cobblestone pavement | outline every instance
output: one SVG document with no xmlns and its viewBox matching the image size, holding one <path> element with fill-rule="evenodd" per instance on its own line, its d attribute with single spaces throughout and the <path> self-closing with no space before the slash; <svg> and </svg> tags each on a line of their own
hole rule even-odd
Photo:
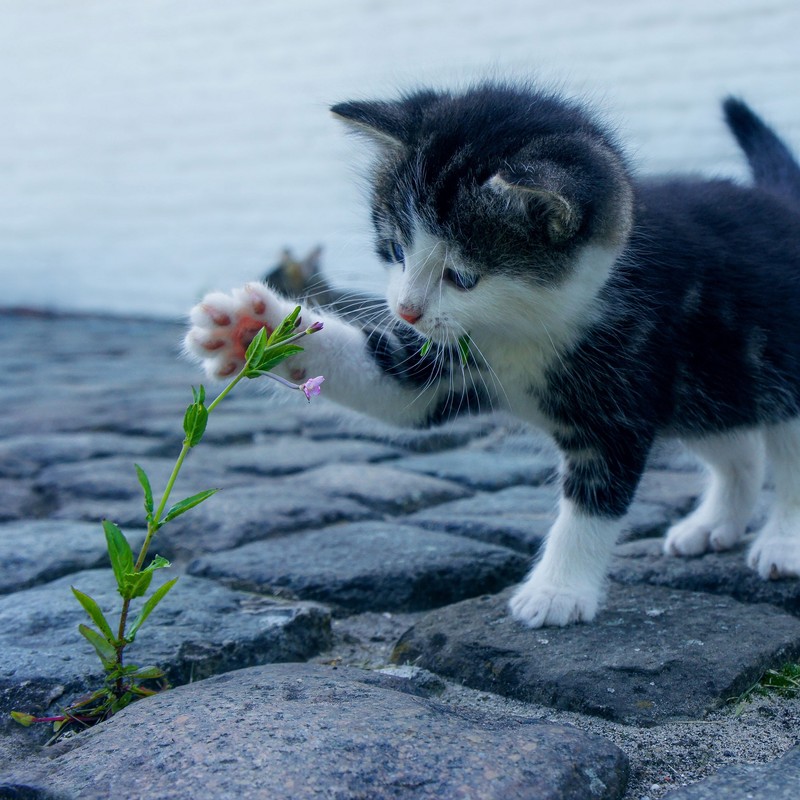
<svg viewBox="0 0 800 800">
<path fill-rule="evenodd" d="M 99 519 L 118 521 L 134 543 L 142 539 L 142 502 L 132 463 L 144 465 L 159 491 L 180 448 L 182 414 L 201 375 L 177 353 L 181 329 L 171 323 L 0 313 L 0 722 L 0 797 L 539 798 L 783 798 L 800 786 L 800 700 L 770 696 L 732 704 L 767 670 L 800 658 L 800 580 L 762 582 L 745 569 L 742 551 L 684 560 L 663 557 L 656 537 L 695 502 L 703 480 L 692 461 L 670 449 L 654 456 L 615 559 L 608 604 L 594 624 L 531 632 L 510 621 L 504 608 L 510 587 L 522 577 L 554 514 L 556 455 L 540 437 L 502 419 L 468 419 L 432 432 L 396 432 L 291 392 L 276 402 L 251 385 L 237 389 L 211 417 L 206 438 L 188 459 L 175 496 L 215 486 L 224 490 L 167 527 L 155 547 L 182 577 L 131 647 L 131 659 L 164 667 L 176 689 L 132 706 L 103 725 L 44 749 L 48 731 L 11 724 L 8 711 L 53 712 L 95 685 L 101 675 L 76 628 L 83 614 L 68 589 L 73 585 L 93 595 L 110 614 L 117 604 Z"/>
</svg>

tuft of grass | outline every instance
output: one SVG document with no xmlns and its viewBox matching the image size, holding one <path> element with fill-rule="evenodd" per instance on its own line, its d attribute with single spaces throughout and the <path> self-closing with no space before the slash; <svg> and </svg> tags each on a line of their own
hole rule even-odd
<svg viewBox="0 0 800 800">
<path fill-rule="evenodd" d="M 800 663 L 787 663 L 778 669 L 770 669 L 765 672 L 758 681 L 737 697 L 731 700 L 735 703 L 734 716 L 740 716 L 743 712 L 746 705 L 755 696 L 767 697 L 773 695 L 785 698 L 794 698 L 800 696 Z"/>
</svg>

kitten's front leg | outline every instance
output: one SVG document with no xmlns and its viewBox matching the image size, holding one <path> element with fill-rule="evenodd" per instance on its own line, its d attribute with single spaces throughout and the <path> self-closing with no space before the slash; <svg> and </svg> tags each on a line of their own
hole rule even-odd
<svg viewBox="0 0 800 800">
<path fill-rule="evenodd" d="M 351 408 L 399 425 L 418 426 L 428 423 L 432 412 L 454 392 L 457 385 L 453 378 L 445 382 L 438 379 L 442 361 L 423 357 L 420 352 L 422 340 L 412 331 L 402 327 L 369 333 L 357 325 L 316 309 L 302 308 L 301 313 L 303 327 L 322 321 L 324 329 L 321 333 L 301 340 L 303 351 L 284 362 L 275 371 L 297 382 L 320 375 L 325 377 L 325 396 Z M 199 360 L 210 378 L 223 378 L 234 374 L 244 365 L 246 348 L 260 328 L 274 329 L 297 304 L 281 297 L 264 284 L 252 283 L 229 294 L 216 292 L 208 295 L 190 313 L 192 325 L 184 340 L 186 352 Z"/>
<path fill-rule="evenodd" d="M 598 458 L 569 460 L 557 519 L 548 533 L 541 556 L 510 601 L 512 616 L 530 627 L 563 626 L 571 623 L 592 621 L 604 597 L 606 575 L 613 549 L 622 526 L 622 517 L 631 500 L 643 468 L 644 456 L 635 445 L 627 454 L 629 460 L 623 464 L 604 461 Z"/>
<path fill-rule="evenodd" d="M 558 626 L 593 620 L 604 595 L 605 577 L 612 551 L 621 527 L 621 520 L 607 519 L 586 513 L 569 500 L 562 498 L 558 516 L 547 537 L 543 554 L 522 585 L 518 588 L 510 602 L 512 616 L 531 627 Z"/>
</svg>

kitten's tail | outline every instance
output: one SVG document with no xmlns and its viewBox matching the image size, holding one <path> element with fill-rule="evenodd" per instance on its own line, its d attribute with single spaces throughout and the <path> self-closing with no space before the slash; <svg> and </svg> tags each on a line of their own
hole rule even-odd
<svg viewBox="0 0 800 800">
<path fill-rule="evenodd" d="M 775 193 L 800 206 L 800 166 L 788 147 L 776 133 L 742 100 L 728 96 L 723 103 L 725 118 L 728 126 L 746 155 L 756 185 Z"/>
</svg>

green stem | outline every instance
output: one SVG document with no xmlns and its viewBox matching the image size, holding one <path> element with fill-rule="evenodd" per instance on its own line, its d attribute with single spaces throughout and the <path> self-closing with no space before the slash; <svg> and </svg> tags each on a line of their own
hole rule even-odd
<svg viewBox="0 0 800 800">
<path fill-rule="evenodd" d="M 207 408 L 209 415 L 224 398 L 245 376 L 250 365 L 248 361 L 243 368 L 227 386 L 222 391 Z"/>
<path fill-rule="evenodd" d="M 176 461 L 159 504 L 147 526 L 147 532 L 134 568 L 134 572 L 139 572 L 144 564 L 151 542 L 159 527 L 158 523 L 165 509 L 177 478 L 191 447 L 185 440 L 181 451 Z M 116 652 L 117 666 L 121 668 L 123 664 L 124 649 L 127 645 L 125 635 L 130 604 L 130 599 L 123 599 L 118 630 Z M 236 385 L 244 377 L 249 364 L 246 365 L 207 408 L 209 415 L 222 400 Z M 122 677 L 118 677 L 115 686 L 117 697 L 121 696 L 124 690 Z"/>
<path fill-rule="evenodd" d="M 183 463 L 191 447 L 187 442 L 184 442 L 180 453 L 173 468 L 160 503 L 148 525 L 147 533 L 134 568 L 135 573 L 140 571 L 145 559 L 152 539 L 159 527 L 158 523 L 163 513 Z"/>
</svg>

